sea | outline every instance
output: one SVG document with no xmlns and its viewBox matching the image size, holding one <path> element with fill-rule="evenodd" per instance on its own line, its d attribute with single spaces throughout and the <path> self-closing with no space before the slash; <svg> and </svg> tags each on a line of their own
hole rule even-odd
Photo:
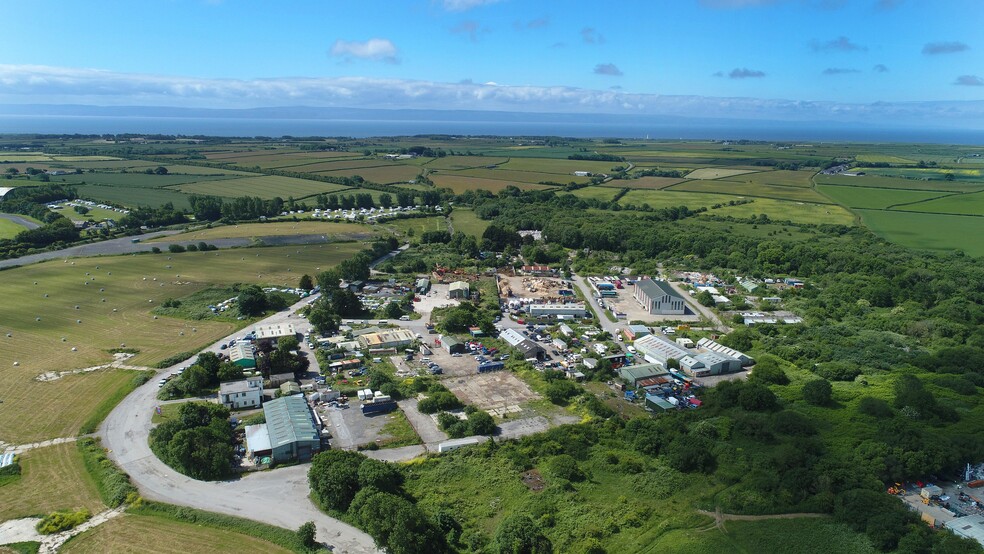
<svg viewBox="0 0 984 554">
<path fill-rule="evenodd" d="M 623 119 L 609 123 L 601 121 L 542 121 L 462 120 L 300 119 L 183 117 L 43 115 L 18 115 L 0 114 L 0 133 L 57 134 L 149 134 L 248 137 L 314 136 L 354 138 L 435 134 L 462 136 L 556 136 L 582 138 L 674 139 L 761 140 L 778 141 L 930 143 L 964 145 L 984 145 L 984 130 L 879 127 L 870 125 L 848 125 L 776 122 L 693 122 L 655 123 L 651 121 L 628 122 Z"/>
</svg>

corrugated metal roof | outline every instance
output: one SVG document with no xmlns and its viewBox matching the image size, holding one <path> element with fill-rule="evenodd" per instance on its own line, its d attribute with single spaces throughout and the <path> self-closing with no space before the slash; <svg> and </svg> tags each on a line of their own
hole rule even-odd
<svg viewBox="0 0 984 554">
<path fill-rule="evenodd" d="M 320 440 L 320 436 L 307 403 L 302 396 L 289 396 L 276 399 L 265 403 L 263 407 L 272 448 L 299 441 L 313 441 Z"/>
<path fill-rule="evenodd" d="M 636 282 L 636 286 L 649 298 L 654 298 L 662 296 L 665 294 L 682 300 L 682 297 L 676 290 L 672 288 L 668 282 L 660 280 L 645 279 Z"/>
</svg>

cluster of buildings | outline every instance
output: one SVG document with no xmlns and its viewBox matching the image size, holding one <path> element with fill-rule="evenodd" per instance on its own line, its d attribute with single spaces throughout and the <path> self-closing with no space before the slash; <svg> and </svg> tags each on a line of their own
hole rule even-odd
<svg viewBox="0 0 984 554">
<path fill-rule="evenodd" d="M 321 431 L 322 423 L 316 412 L 312 411 L 304 397 L 295 395 L 278 398 L 262 404 L 266 423 L 247 426 L 245 430 L 246 450 L 249 457 L 261 464 L 295 461 L 306 462 L 323 449 L 324 441 Z"/>
<path fill-rule="evenodd" d="M 672 342 L 659 335 L 651 334 L 637 339 L 632 343 L 639 357 L 664 369 L 670 369 L 670 360 L 674 360 L 682 371 L 692 377 L 703 377 L 740 371 L 743 368 L 754 364 L 754 360 L 747 355 L 706 338 L 698 340 L 695 350 L 684 346 L 690 339 L 678 339 Z"/>
</svg>

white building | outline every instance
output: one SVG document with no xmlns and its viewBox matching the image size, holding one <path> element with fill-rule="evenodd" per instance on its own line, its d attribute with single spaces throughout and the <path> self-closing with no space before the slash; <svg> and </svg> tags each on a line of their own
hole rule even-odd
<svg viewBox="0 0 984 554">
<path fill-rule="evenodd" d="M 514 347 L 520 343 L 528 339 L 522 333 L 514 329 L 505 329 L 500 333 L 499 338 L 506 341 L 509 345 Z"/>
<path fill-rule="evenodd" d="M 572 303 L 568 304 L 532 304 L 528 306 L 528 310 L 531 316 L 538 317 L 547 317 L 551 316 L 558 317 L 568 317 L 581 318 L 585 317 L 588 313 L 583 303 Z"/>
<path fill-rule="evenodd" d="M 259 407 L 262 401 L 263 381 L 263 377 L 250 377 L 244 380 L 221 383 L 218 396 L 218 402 L 230 409 L 238 409 Z"/>
<path fill-rule="evenodd" d="M 633 296 L 650 314 L 669 315 L 684 315 L 686 309 L 683 297 L 665 281 L 655 281 L 651 279 L 637 280 L 633 287 Z"/>
</svg>

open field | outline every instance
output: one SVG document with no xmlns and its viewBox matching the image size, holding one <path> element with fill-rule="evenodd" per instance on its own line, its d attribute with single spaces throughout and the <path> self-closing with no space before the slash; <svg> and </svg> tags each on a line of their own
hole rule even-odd
<svg viewBox="0 0 984 554">
<path fill-rule="evenodd" d="M 443 171 L 432 175 L 448 175 L 452 174 L 457 176 L 483 178 L 524 183 L 554 183 L 567 184 L 572 182 L 577 183 L 586 183 L 590 181 L 590 177 L 581 177 L 570 174 L 547 173 L 543 172 L 513 170 L 498 168 L 492 169 L 478 168 L 479 169 L 457 170 L 452 173 Z"/>
<path fill-rule="evenodd" d="M 818 185 L 817 189 L 822 193 L 841 205 L 851 208 L 885 209 L 896 205 L 922 201 L 953 193 L 933 191 L 893 190 L 888 189 L 829 185 Z"/>
<path fill-rule="evenodd" d="M 906 179 L 895 177 L 869 176 L 819 175 L 815 178 L 817 183 L 876 188 L 941 191 L 962 192 L 971 192 L 984 190 L 984 183 L 935 180 L 931 181 L 927 180 Z"/>
<path fill-rule="evenodd" d="M 621 189 L 607 186 L 588 186 L 571 192 L 574 196 L 587 199 L 591 198 L 606 201 L 610 201 L 618 194 Z"/>
<path fill-rule="evenodd" d="M 730 181 L 746 183 L 752 183 L 768 185 L 793 186 L 798 187 L 808 187 L 812 186 L 811 180 L 815 172 L 812 169 L 795 171 L 787 170 L 763 171 L 752 174 L 744 174 L 737 176 L 720 179 L 722 181 Z"/>
<path fill-rule="evenodd" d="M 164 175 L 148 174 L 141 172 L 131 173 L 91 173 L 75 174 L 53 177 L 52 182 L 83 183 L 94 185 L 103 185 L 133 188 L 159 188 L 198 182 L 218 181 L 236 178 L 238 175 L 226 174 L 213 174 L 209 175 L 197 174 Z"/>
<path fill-rule="evenodd" d="M 22 475 L 18 481 L 0 487 L 0 521 L 38 515 L 59 510 L 74 510 L 86 508 L 95 513 L 105 509 L 92 478 L 86 470 L 80 453 L 75 443 L 65 443 L 31 450 L 21 456 Z"/>
<path fill-rule="evenodd" d="M 619 200 L 619 204 L 625 206 L 631 204 L 638 206 L 646 204 L 654 208 L 658 208 L 674 206 L 686 206 L 691 209 L 696 209 L 702 207 L 710 207 L 715 204 L 726 203 L 733 200 L 737 200 L 741 197 L 735 195 L 703 193 L 695 192 L 675 192 L 671 189 L 658 191 L 646 190 L 631 190 Z"/>
<path fill-rule="evenodd" d="M 910 248 L 934 250 L 962 250 L 971 256 L 984 256 L 984 241 L 971 238 L 984 236 L 984 217 L 955 215 L 918 213 L 899 211 L 869 210 L 857 210 L 863 221 L 872 231 L 888 240 Z"/>
<path fill-rule="evenodd" d="M 964 215 L 973 215 L 980 216 L 984 215 L 984 192 L 977 192 L 977 193 L 953 195 L 902 206 L 895 208 L 900 211 L 931 212 L 936 213 Z"/>
<path fill-rule="evenodd" d="M 400 219 L 380 224 L 383 228 L 387 229 L 402 236 L 406 235 L 408 231 L 412 228 L 417 238 L 425 231 L 447 231 L 447 226 L 446 219 L 441 216 L 433 216 L 435 217 L 418 218 Z"/>
<path fill-rule="evenodd" d="M 59 551 L 65 553 L 85 553 L 124 552 L 141 553 L 148 552 L 181 554 L 206 551 L 217 553 L 239 554 L 243 552 L 285 553 L 290 551 L 267 541 L 231 531 L 174 521 L 160 517 L 141 515 L 124 514 L 72 539 Z"/>
<path fill-rule="evenodd" d="M 689 179 L 717 179 L 731 177 L 756 172 L 756 170 L 740 169 L 712 168 L 702 168 L 691 172 L 685 176 Z"/>
<path fill-rule="evenodd" d="M 344 169 L 328 171 L 320 171 L 314 174 L 325 176 L 348 177 L 358 175 L 369 181 L 383 184 L 400 183 L 409 181 L 415 179 L 422 171 L 420 167 L 410 165 L 388 164 L 371 167 L 367 167 Z"/>
<path fill-rule="evenodd" d="M 917 168 L 907 167 L 905 168 L 868 168 L 864 169 L 866 175 L 890 177 L 900 177 L 908 179 L 927 181 L 943 181 L 948 174 L 953 175 L 954 181 L 959 182 L 965 181 L 980 182 L 984 182 L 984 174 L 981 169 L 972 168 L 962 169 Z"/>
<path fill-rule="evenodd" d="M 4 305 L 4 316 L 0 326 L 0 385 L 4 401 L 0 416 L 0 440 L 21 443 L 75 434 L 104 398 L 108 397 L 132 379 L 130 371 L 102 370 L 40 383 L 34 378 L 42 373 L 90 367 L 113 361 L 107 350 L 124 344 L 140 353 L 126 363 L 145 366 L 177 353 L 199 349 L 234 330 L 235 325 L 223 322 L 182 320 L 166 317 L 154 318 L 150 311 L 167 297 L 181 298 L 210 285 L 226 285 L 238 282 L 293 286 L 304 272 L 313 275 L 345 259 L 363 248 L 363 243 L 347 243 L 153 255 L 134 255 L 46 262 L 3 271 L 4 290 L 11 300 Z M 46 411 L 45 417 L 33 417 L 41 405 Z"/>
<path fill-rule="evenodd" d="M 28 228 L 7 219 L 0 218 L 0 239 L 8 239 L 12 238 L 22 231 Z"/>
<path fill-rule="evenodd" d="M 427 169 L 446 170 L 457 170 L 493 166 L 507 162 L 510 158 L 502 157 L 462 156 L 446 156 L 446 157 L 433 159 L 424 165 Z"/>
<path fill-rule="evenodd" d="M 131 207 L 147 206 L 158 207 L 170 202 L 178 209 L 190 209 L 188 195 L 175 190 L 144 187 L 130 187 L 95 185 L 81 185 L 75 187 L 81 198 Z"/>
<path fill-rule="evenodd" d="M 659 190 L 674 185 L 685 182 L 685 179 L 664 177 L 642 177 L 637 179 L 615 180 L 610 181 L 601 185 L 607 187 L 637 189 L 652 190 Z"/>
<path fill-rule="evenodd" d="M 460 231 L 477 237 L 480 239 L 488 226 L 491 222 L 480 219 L 473 210 L 457 208 L 452 213 L 452 224 L 455 231 Z"/>
<path fill-rule="evenodd" d="M 822 518 L 801 518 L 797 519 L 775 519 L 756 521 L 725 521 L 726 532 L 713 528 L 672 529 L 654 537 L 654 531 L 640 534 L 633 546 L 626 545 L 627 551 L 678 554 L 716 554 L 724 552 L 754 553 L 763 551 L 763 545 L 769 545 L 768 552 L 788 554 L 825 554 L 831 552 L 847 554 L 873 554 L 878 552 L 863 535 L 856 534 L 847 527 Z"/>
<path fill-rule="evenodd" d="M 460 194 L 468 190 L 486 190 L 496 194 L 509 186 L 514 186 L 523 190 L 546 190 L 554 188 L 550 186 L 492 179 L 472 177 L 466 177 L 451 175 L 438 174 L 432 175 L 431 179 L 438 188 L 449 188 L 457 194 Z"/>
<path fill-rule="evenodd" d="M 877 163 L 904 164 L 911 164 L 916 163 L 916 160 L 909 159 L 891 155 L 875 154 L 860 154 L 856 156 L 856 160 L 860 162 Z"/>
<path fill-rule="evenodd" d="M 718 215 L 730 215 L 736 217 L 749 217 L 756 214 L 765 214 L 770 218 L 777 221 L 783 221 L 787 220 L 798 223 L 829 224 L 852 225 L 855 220 L 854 216 L 843 207 L 831 204 L 817 204 L 779 200 L 767 198 L 755 198 L 752 203 L 735 206 L 724 206 L 711 212 Z"/>
<path fill-rule="evenodd" d="M 202 194 L 229 197 L 252 196 L 270 199 L 278 196 L 285 199 L 290 196 L 298 198 L 314 195 L 320 193 L 338 192 L 347 188 L 341 185 L 288 177 L 263 175 L 265 176 L 239 178 L 220 181 L 212 181 L 196 182 L 175 187 L 182 192 L 192 194 Z"/>
<path fill-rule="evenodd" d="M 549 173 L 573 176 L 574 171 L 588 171 L 594 173 L 609 173 L 614 166 L 626 166 L 624 162 L 595 161 L 523 157 L 516 157 L 497 167 L 500 169 Z"/>
<path fill-rule="evenodd" d="M 313 221 L 278 221 L 269 223 L 236 224 L 213 227 L 209 229 L 202 229 L 191 232 L 151 239 L 145 242 L 162 242 L 167 243 L 179 241 L 201 240 L 205 241 L 223 238 L 233 238 L 271 236 L 284 236 L 322 233 L 328 235 L 349 235 L 356 234 L 361 235 L 378 232 L 369 226 L 353 223 Z"/>
<path fill-rule="evenodd" d="M 829 199 L 810 188 L 789 186 L 782 186 L 763 184 L 755 182 L 746 182 L 715 180 L 693 180 L 671 187 L 667 192 L 683 191 L 716 193 L 755 197 L 772 198 L 786 200 L 819 203 L 831 203 Z"/>
</svg>

